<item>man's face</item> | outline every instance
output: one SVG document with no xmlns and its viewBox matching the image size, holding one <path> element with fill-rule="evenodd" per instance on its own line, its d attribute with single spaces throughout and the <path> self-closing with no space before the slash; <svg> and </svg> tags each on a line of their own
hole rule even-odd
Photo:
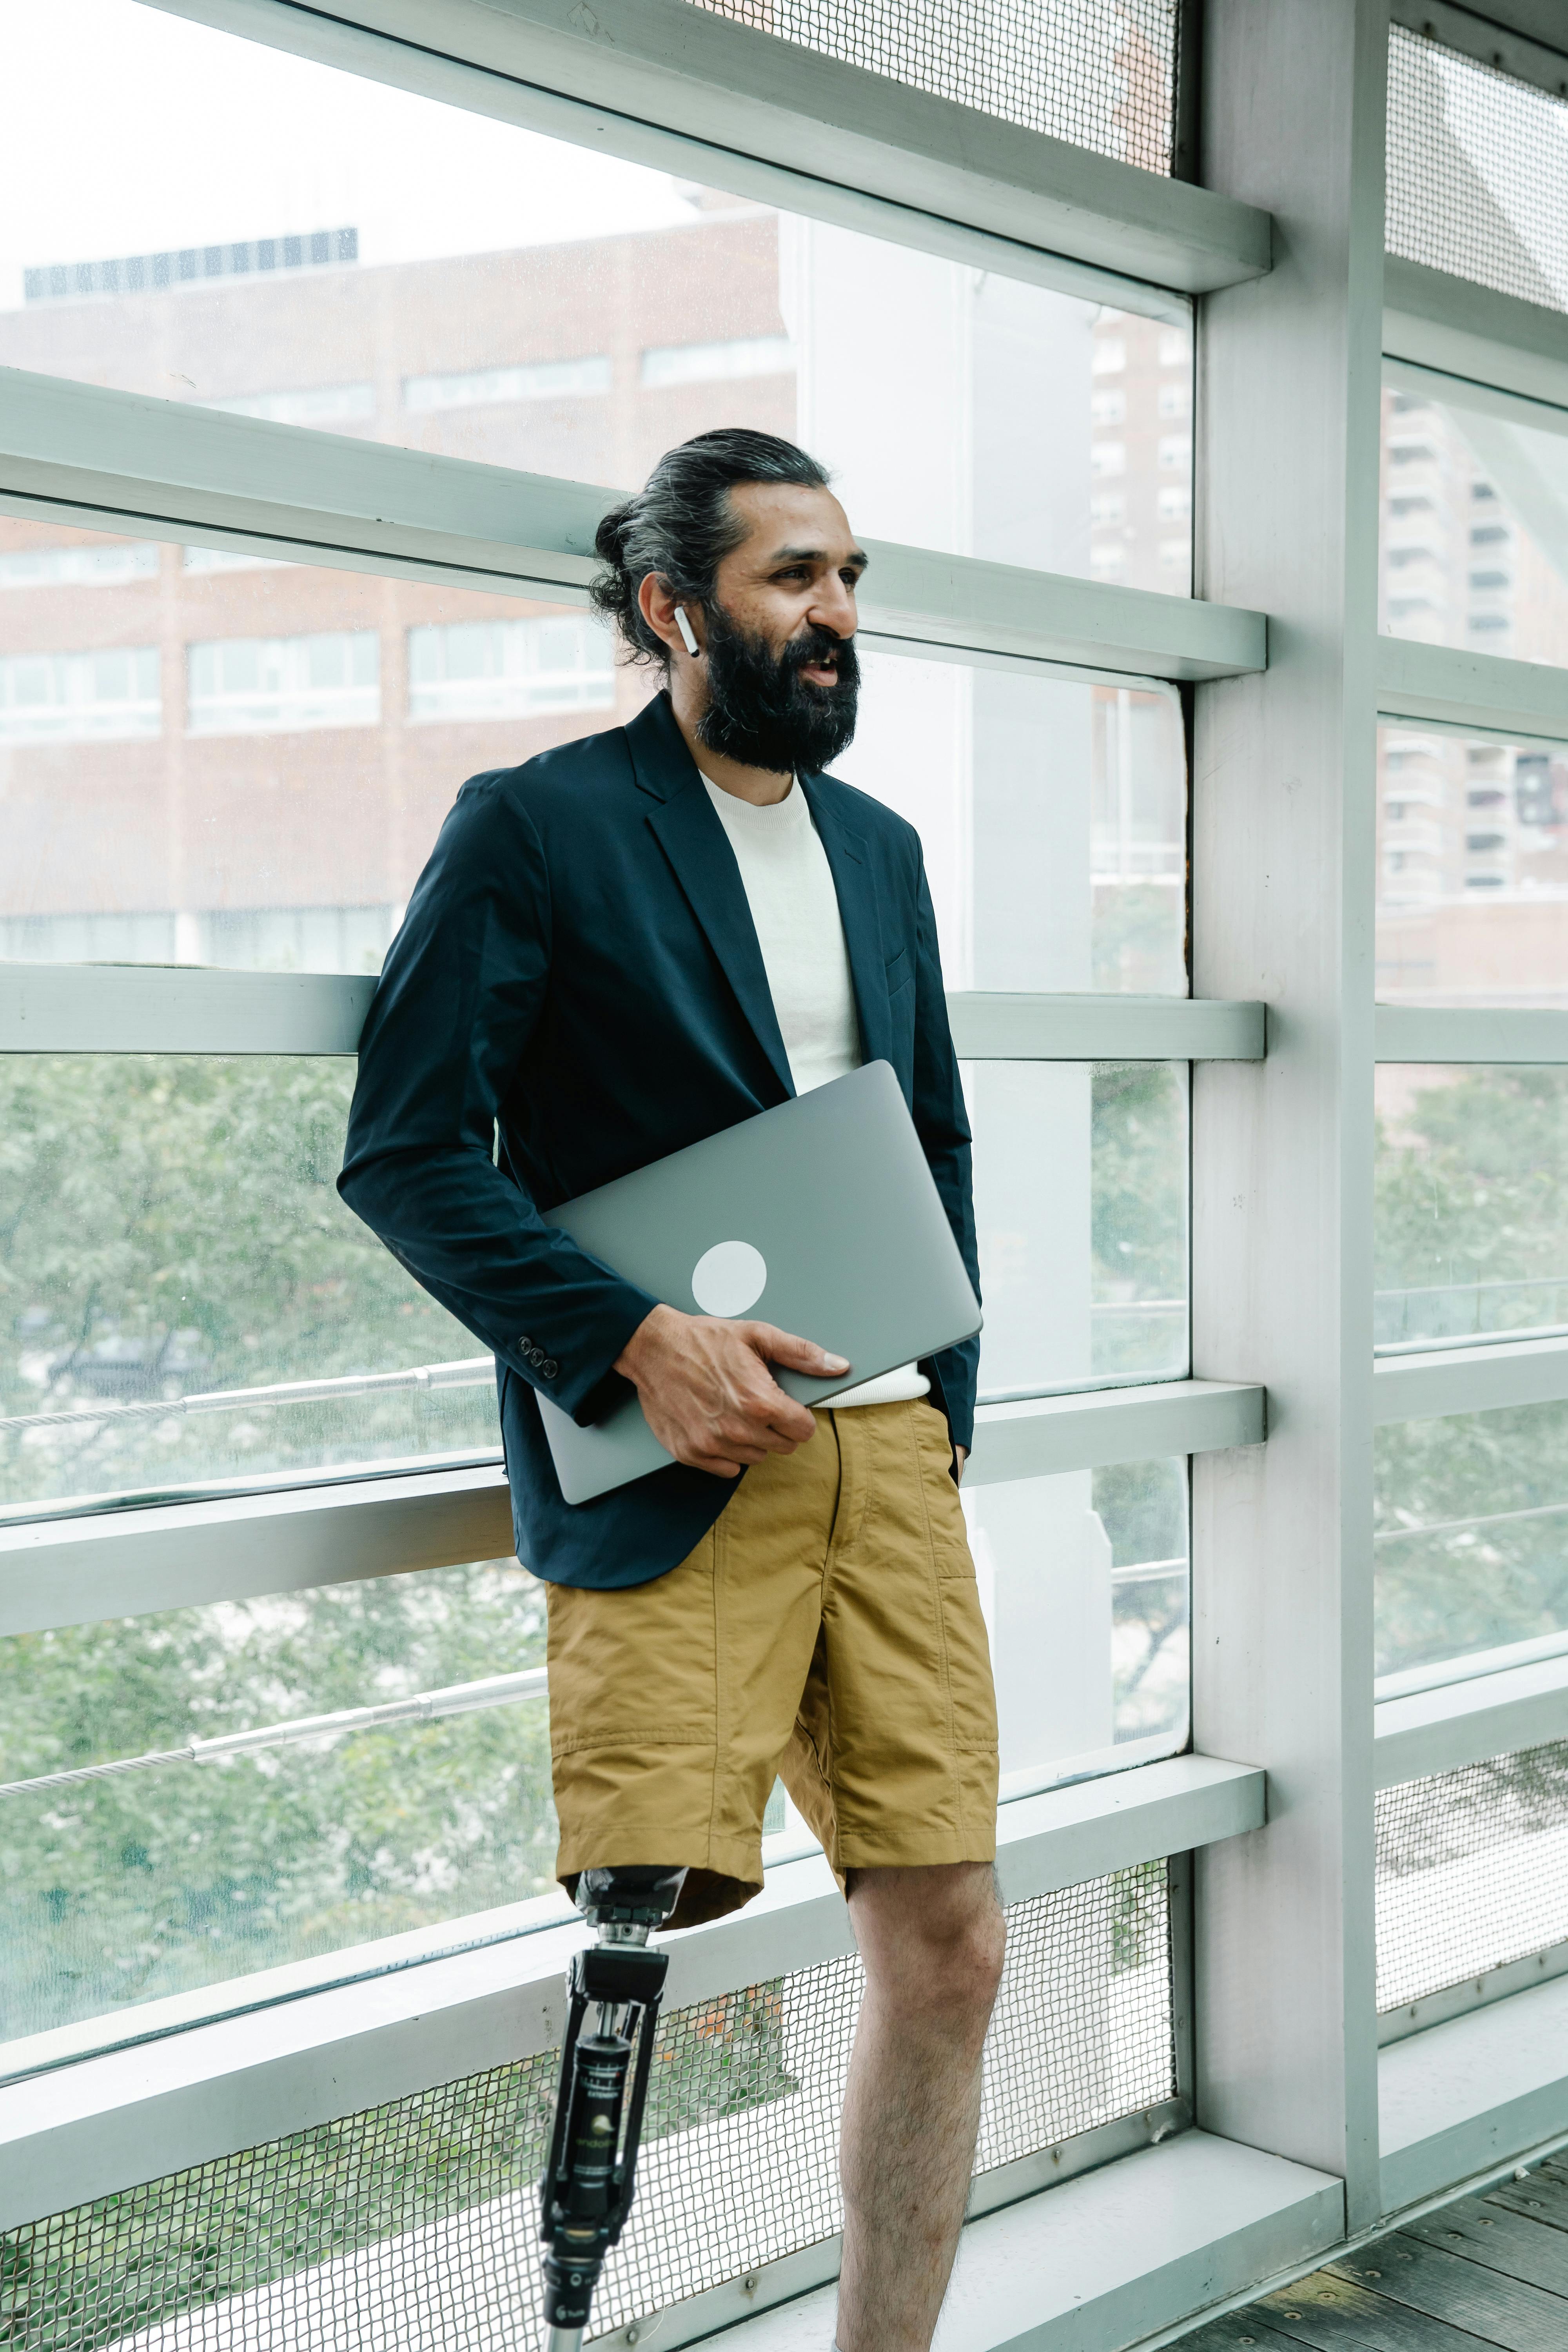
<svg viewBox="0 0 1568 2352">
<path fill-rule="evenodd" d="M 778 774 L 821 769 L 847 746 L 855 730 L 859 674 L 853 637 L 857 624 L 855 590 L 867 563 L 837 499 L 826 488 L 751 483 L 731 491 L 732 506 L 749 526 L 748 536 L 721 563 L 706 616 L 708 707 L 697 727 L 698 737 L 714 751 Z"/>
</svg>

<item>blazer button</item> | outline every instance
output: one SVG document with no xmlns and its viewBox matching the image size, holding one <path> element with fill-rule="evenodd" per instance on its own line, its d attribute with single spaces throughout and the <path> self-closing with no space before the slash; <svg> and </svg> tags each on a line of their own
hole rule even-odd
<svg viewBox="0 0 1568 2352">
<path fill-rule="evenodd" d="M 548 1380 L 552 1381 L 557 1376 L 559 1370 L 558 1362 L 554 1360 L 546 1359 L 541 1368 L 543 1377 Z"/>
</svg>

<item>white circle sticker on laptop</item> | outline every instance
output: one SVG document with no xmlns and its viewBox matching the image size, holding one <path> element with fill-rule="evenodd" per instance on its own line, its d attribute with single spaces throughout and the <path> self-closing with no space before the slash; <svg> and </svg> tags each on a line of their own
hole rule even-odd
<svg viewBox="0 0 1568 2352">
<path fill-rule="evenodd" d="M 700 1259 L 690 1274 L 691 1291 L 700 1310 L 713 1316 L 730 1318 L 743 1315 L 763 1294 L 769 1274 L 764 1257 L 754 1246 L 742 1240 L 729 1240 L 711 1246 Z"/>
</svg>

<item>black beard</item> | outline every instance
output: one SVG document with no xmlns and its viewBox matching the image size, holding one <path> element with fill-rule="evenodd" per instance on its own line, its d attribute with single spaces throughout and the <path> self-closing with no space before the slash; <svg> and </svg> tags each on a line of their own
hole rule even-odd
<svg viewBox="0 0 1568 2352">
<path fill-rule="evenodd" d="M 855 643 L 819 626 L 788 642 L 781 654 L 735 625 L 715 603 L 707 606 L 707 675 L 710 701 L 696 730 L 700 742 L 720 755 L 774 773 L 815 772 L 824 768 L 851 743 L 856 726 L 859 676 Z M 823 688 L 802 678 L 801 670 L 813 665 L 837 667 L 834 686 Z"/>
</svg>

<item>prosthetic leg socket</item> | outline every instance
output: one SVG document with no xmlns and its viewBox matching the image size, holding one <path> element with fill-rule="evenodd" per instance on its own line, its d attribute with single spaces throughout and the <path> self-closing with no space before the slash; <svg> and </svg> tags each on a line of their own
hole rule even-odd
<svg viewBox="0 0 1568 2352">
<path fill-rule="evenodd" d="M 551 2147 L 540 2190 L 548 2352 L 578 2352 L 606 2252 L 618 2241 L 630 2209 L 658 2012 L 668 1955 L 647 1948 L 647 1936 L 668 1918 L 679 1897 L 685 1870 L 637 1865 L 586 1871 L 579 1878 L 576 1904 L 599 1934 L 595 1945 L 574 1955 L 568 1978 L 569 2007 Z M 590 2006 L 595 2011 L 592 2032 L 584 2032 Z"/>
</svg>

